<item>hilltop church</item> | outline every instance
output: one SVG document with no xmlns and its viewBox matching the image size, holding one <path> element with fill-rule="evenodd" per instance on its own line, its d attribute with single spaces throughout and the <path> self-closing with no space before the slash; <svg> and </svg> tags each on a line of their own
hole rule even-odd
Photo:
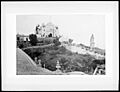
<svg viewBox="0 0 120 92">
<path fill-rule="evenodd" d="M 51 37 L 57 37 L 59 33 L 58 32 L 58 27 L 54 25 L 50 22 L 48 23 L 45 25 L 46 24 L 39 25 L 39 23 L 36 27 L 36 28 L 35 32 L 38 38 L 42 38 Z"/>
</svg>

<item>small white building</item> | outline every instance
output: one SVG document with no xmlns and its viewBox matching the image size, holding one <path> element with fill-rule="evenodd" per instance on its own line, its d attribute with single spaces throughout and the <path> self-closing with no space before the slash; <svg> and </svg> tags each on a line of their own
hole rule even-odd
<svg viewBox="0 0 120 92">
<path fill-rule="evenodd" d="M 17 41 L 30 41 L 29 36 L 28 35 L 24 35 L 18 34 L 16 35 L 17 37 Z"/>
</svg>

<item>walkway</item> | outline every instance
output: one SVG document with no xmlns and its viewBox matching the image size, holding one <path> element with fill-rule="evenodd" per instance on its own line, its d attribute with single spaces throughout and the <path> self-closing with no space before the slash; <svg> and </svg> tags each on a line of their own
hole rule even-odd
<svg viewBox="0 0 120 92">
<path fill-rule="evenodd" d="M 49 47 L 55 45 L 53 43 L 51 44 L 39 46 L 33 46 L 25 48 L 23 48 L 23 50 L 28 49 L 33 49 L 40 48 L 44 48 Z"/>
</svg>

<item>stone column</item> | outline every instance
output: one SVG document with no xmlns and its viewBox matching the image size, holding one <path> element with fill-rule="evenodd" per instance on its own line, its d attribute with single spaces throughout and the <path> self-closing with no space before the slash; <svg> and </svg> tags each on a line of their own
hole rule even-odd
<svg viewBox="0 0 120 92">
<path fill-rule="evenodd" d="M 59 70 L 60 70 L 61 67 L 58 60 L 57 61 L 56 67 L 58 71 Z"/>
<path fill-rule="evenodd" d="M 37 57 L 34 58 L 36 65 L 37 63 Z"/>
<path fill-rule="evenodd" d="M 45 64 L 43 66 L 45 69 Z"/>
<path fill-rule="evenodd" d="M 41 67 L 41 60 L 39 58 L 38 62 L 38 66 Z"/>
<path fill-rule="evenodd" d="M 56 74 L 62 74 L 61 70 L 60 69 L 61 67 L 58 60 L 57 61 L 56 68 L 57 68 L 56 72 L 55 70 Z"/>
</svg>

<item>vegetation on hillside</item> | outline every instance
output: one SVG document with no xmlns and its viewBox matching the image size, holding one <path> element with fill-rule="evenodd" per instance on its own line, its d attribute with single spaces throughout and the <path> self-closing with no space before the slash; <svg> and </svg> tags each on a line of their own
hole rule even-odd
<svg viewBox="0 0 120 92">
<path fill-rule="evenodd" d="M 33 46 L 37 46 L 38 44 L 36 43 L 38 43 L 42 44 L 42 48 L 28 49 L 23 50 L 34 60 L 35 57 L 37 57 L 37 59 L 41 59 L 41 61 L 42 67 L 46 67 L 45 68 L 50 70 L 51 71 L 55 71 L 56 69 L 56 61 L 59 60 L 61 68 L 60 69 L 62 72 L 67 73 L 67 72 L 80 71 L 84 72 L 88 74 L 93 74 L 94 71 L 97 66 L 97 65 L 101 65 L 104 64 L 105 66 L 105 59 L 103 60 L 96 60 L 95 57 L 89 54 L 84 54 L 84 55 L 82 54 L 74 53 L 70 51 L 63 46 L 60 46 L 61 44 L 59 40 L 60 37 L 53 38 L 51 37 L 52 38 L 39 39 L 39 42 L 38 40 L 36 36 L 37 35 L 31 34 L 30 36 L 29 34 L 30 42 L 26 41 L 27 42 L 21 41 L 22 42 L 17 42 L 17 46 L 20 48 L 25 48 L 31 45 Z M 104 52 L 103 50 L 96 48 L 95 49 L 96 53 L 98 53 L 98 52 L 103 54 Z M 73 40 L 71 39 L 69 39 L 67 43 L 66 41 L 66 44 L 72 44 Z M 55 44 L 53 46 L 43 47 L 46 45 L 50 44 L 53 43 Z M 89 49 L 89 47 L 82 44 L 80 44 L 81 46 Z M 38 64 L 37 62 L 34 63 Z"/>
<path fill-rule="evenodd" d="M 32 45 L 28 42 L 30 41 L 17 41 L 17 47 L 22 48 L 20 49 L 25 48 L 30 46 Z"/>
<path fill-rule="evenodd" d="M 97 62 L 95 62 L 95 58 L 92 56 L 88 54 L 89 55 L 84 55 L 76 53 L 74 53 L 66 49 L 65 47 L 61 46 L 62 47 L 56 46 L 54 45 L 53 47 L 45 48 L 46 49 L 39 51 L 40 50 L 36 50 L 36 52 L 32 53 L 33 52 L 28 50 L 26 51 L 25 52 L 30 55 L 33 60 L 34 60 L 34 57 L 38 57 L 39 60 L 40 58 L 42 62 L 42 66 L 43 68 L 45 64 L 45 68 L 50 69 L 48 70 L 55 71 L 56 69 L 56 61 L 59 60 L 61 68 L 60 68 L 62 72 L 66 72 L 64 73 L 75 71 L 80 71 L 84 72 L 88 74 L 93 74 L 94 71 L 98 63 L 99 64 L 105 64 L 105 62 L 102 62 L 105 60 L 97 60 Z M 103 63 L 100 63 L 101 62 Z"/>
<path fill-rule="evenodd" d="M 50 71 L 46 69 L 40 68 L 42 67 L 37 67 L 35 66 L 31 63 L 29 63 L 33 61 L 29 61 L 31 60 L 26 56 L 25 57 L 24 53 L 21 52 L 20 49 L 17 48 L 16 50 L 17 54 L 16 52 L 17 60 L 16 64 L 17 62 L 16 66 L 17 64 L 16 70 L 16 74 L 19 75 L 42 75 L 55 74 Z"/>
<path fill-rule="evenodd" d="M 34 34 L 30 34 L 29 36 L 30 42 L 32 46 L 36 46 L 37 42 L 37 36 Z"/>
</svg>

